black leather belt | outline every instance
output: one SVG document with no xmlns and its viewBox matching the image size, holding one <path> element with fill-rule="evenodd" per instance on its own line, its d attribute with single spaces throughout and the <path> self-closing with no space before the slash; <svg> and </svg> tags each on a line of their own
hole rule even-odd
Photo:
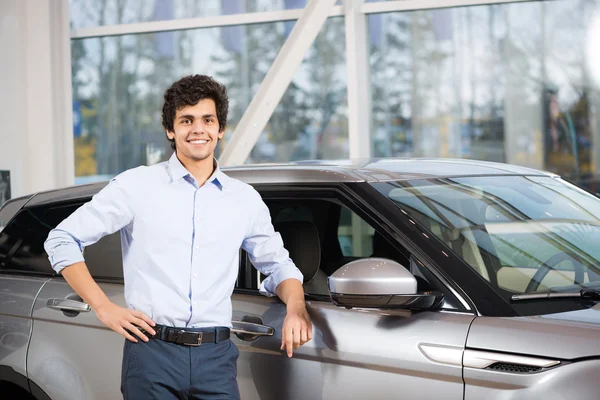
<svg viewBox="0 0 600 400">
<path fill-rule="evenodd" d="M 226 340 L 230 338 L 230 329 L 225 327 L 208 328 L 204 328 L 200 331 L 192 329 L 170 327 L 157 324 L 153 328 L 157 334 L 154 335 L 148 335 L 149 338 L 162 340 L 168 342 L 189 346 L 199 346 L 203 343 L 217 343 Z"/>
</svg>

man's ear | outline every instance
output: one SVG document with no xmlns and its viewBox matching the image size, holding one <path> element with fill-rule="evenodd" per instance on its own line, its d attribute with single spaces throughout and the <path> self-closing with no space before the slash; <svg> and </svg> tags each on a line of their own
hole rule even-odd
<svg viewBox="0 0 600 400">
<path fill-rule="evenodd" d="M 223 130 L 218 133 L 218 137 L 219 139 L 223 139 L 225 132 L 225 130 Z"/>
<path fill-rule="evenodd" d="M 170 130 L 166 130 L 166 134 L 169 139 L 173 140 L 175 138 L 175 134 L 174 133 L 169 131 Z"/>
</svg>

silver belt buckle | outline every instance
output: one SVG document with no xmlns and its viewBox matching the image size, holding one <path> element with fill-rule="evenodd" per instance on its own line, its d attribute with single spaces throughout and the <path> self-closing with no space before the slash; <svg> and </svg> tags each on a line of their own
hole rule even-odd
<svg viewBox="0 0 600 400">
<path fill-rule="evenodd" d="M 197 332 L 198 336 L 197 341 L 197 343 L 184 343 L 184 345 L 189 346 L 197 347 L 201 345 L 202 344 L 203 336 L 203 332 Z M 180 331 L 184 333 L 186 332 L 184 331 Z M 195 331 L 194 333 L 196 333 Z"/>
</svg>

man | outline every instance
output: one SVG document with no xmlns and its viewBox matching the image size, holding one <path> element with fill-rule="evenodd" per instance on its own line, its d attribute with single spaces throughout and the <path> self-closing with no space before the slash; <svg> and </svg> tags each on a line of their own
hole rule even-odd
<svg viewBox="0 0 600 400">
<path fill-rule="evenodd" d="M 167 137 L 175 151 L 169 161 L 148 167 L 139 167 L 126 171 L 115 178 L 88 203 L 82 206 L 50 232 L 45 247 L 53 267 L 92 308 L 104 324 L 127 339 L 124 346 L 121 390 L 126 399 L 167 399 L 171 398 L 240 399 L 236 379 L 237 347 L 229 340 L 232 312 L 230 299 L 237 276 L 239 247 L 245 248 L 256 268 L 268 277 L 261 283 L 261 292 L 266 295 L 278 295 L 287 306 L 287 314 L 283 324 L 281 349 L 291 358 L 294 349 L 311 339 L 312 329 L 304 301 L 301 273 L 289 258 L 279 234 L 274 232 L 268 209 L 253 187 L 224 175 L 214 158 L 215 147 L 224 134 L 227 120 L 228 100 L 225 87 L 208 76 L 192 75 L 177 81 L 165 92 L 162 118 Z M 104 236 L 120 230 L 122 240 L 126 309 L 111 302 L 92 278 L 84 262 L 82 250 Z"/>
</svg>

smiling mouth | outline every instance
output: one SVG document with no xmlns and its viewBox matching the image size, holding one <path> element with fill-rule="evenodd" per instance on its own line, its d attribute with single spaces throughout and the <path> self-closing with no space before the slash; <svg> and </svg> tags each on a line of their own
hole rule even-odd
<svg viewBox="0 0 600 400">
<path fill-rule="evenodd" d="M 203 145 L 207 143 L 208 141 L 209 140 L 199 139 L 194 139 L 192 140 L 188 140 L 187 142 L 193 145 Z"/>
</svg>

